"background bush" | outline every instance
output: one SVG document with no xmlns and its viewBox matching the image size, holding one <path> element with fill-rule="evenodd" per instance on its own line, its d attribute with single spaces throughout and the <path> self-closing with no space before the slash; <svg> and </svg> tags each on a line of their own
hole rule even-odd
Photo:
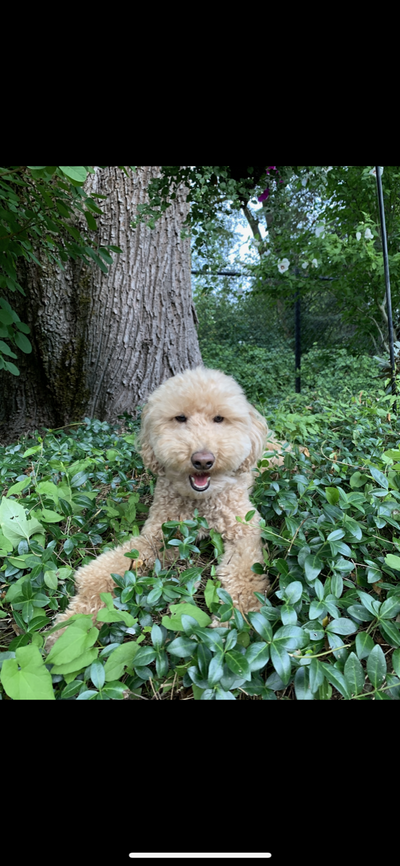
<svg viewBox="0 0 400 866">
<path fill-rule="evenodd" d="M 295 368 L 294 363 L 294 353 L 289 349 L 282 347 L 278 350 L 272 350 L 249 344 L 240 344 L 233 346 L 227 343 L 216 344 L 204 341 L 201 345 L 202 356 L 206 366 L 215 367 L 232 376 L 240 383 L 250 401 L 275 405 L 283 399 L 294 393 Z M 302 357 L 301 372 L 301 393 L 309 399 L 317 395 L 335 398 L 354 395 L 361 391 L 372 393 L 380 384 L 378 377 L 380 370 L 377 360 L 366 355 L 356 356 L 352 355 L 345 349 L 326 349 L 314 348 Z"/>
</svg>

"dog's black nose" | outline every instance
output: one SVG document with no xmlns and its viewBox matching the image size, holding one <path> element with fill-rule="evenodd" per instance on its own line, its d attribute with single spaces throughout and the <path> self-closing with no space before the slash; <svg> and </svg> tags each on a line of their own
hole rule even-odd
<svg viewBox="0 0 400 866">
<path fill-rule="evenodd" d="M 193 465 L 196 470 L 210 470 L 214 464 L 215 460 L 215 456 L 211 452 L 205 451 L 199 451 L 194 453 L 191 457 L 191 461 Z"/>
</svg>

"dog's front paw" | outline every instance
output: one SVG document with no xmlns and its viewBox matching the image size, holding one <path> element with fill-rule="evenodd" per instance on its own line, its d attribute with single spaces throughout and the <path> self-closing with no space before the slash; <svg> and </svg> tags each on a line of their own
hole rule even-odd
<svg viewBox="0 0 400 866">
<path fill-rule="evenodd" d="M 209 626 L 210 628 L 223 627 L 228 628 L 231 622 L 231 620 L 223 622 L 222 622 L 214 615 L 213 614 L 212 619 L 212 620 Z"/>
</svg>

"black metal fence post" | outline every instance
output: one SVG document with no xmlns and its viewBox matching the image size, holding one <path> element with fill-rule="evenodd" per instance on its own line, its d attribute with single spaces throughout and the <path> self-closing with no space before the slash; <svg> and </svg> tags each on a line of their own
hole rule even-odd
<svg viewBox="0 0 400 866">
<path fill-rule="evenodd" d="M 301 393 L 301 379 L 300 375 L 301 357 L 301 322 L 300 317 L 301 311 L 300 304 L 301 304 L 299 291 L 297 289 L 295 304 L 295 371 L 295 393 Z"/>
<path fill-rule="evenodd" d="M 394 356 L 394 348 L 393 325 L 389 269 L 386 228 L 385 219 L 384 206 L 381 175 L 379 170 L 380 166 L 375 166 L 378 198 L 380 215 L 381 231 L 383 254 L 386 294 L 388 322 L 389 344 L 391 373 L 392 393 L 394 396 L 396 393 L 395 363 Z M 396 412 L 397 411 L 395 402 L 394 407 Z"/>
</svg>

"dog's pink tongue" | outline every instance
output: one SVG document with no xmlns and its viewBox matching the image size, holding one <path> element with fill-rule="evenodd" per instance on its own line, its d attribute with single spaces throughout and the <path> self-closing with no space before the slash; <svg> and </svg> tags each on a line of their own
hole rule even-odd
<svg viewBox="0 0 400 866">
<path fill-rule="evenodd" d="M 209 476 L 207 475 L 196 475 L 195 474 L 194 479 L 196 486 L 201 487 L 206 486 L 208 481 Z"/>
</svg>

